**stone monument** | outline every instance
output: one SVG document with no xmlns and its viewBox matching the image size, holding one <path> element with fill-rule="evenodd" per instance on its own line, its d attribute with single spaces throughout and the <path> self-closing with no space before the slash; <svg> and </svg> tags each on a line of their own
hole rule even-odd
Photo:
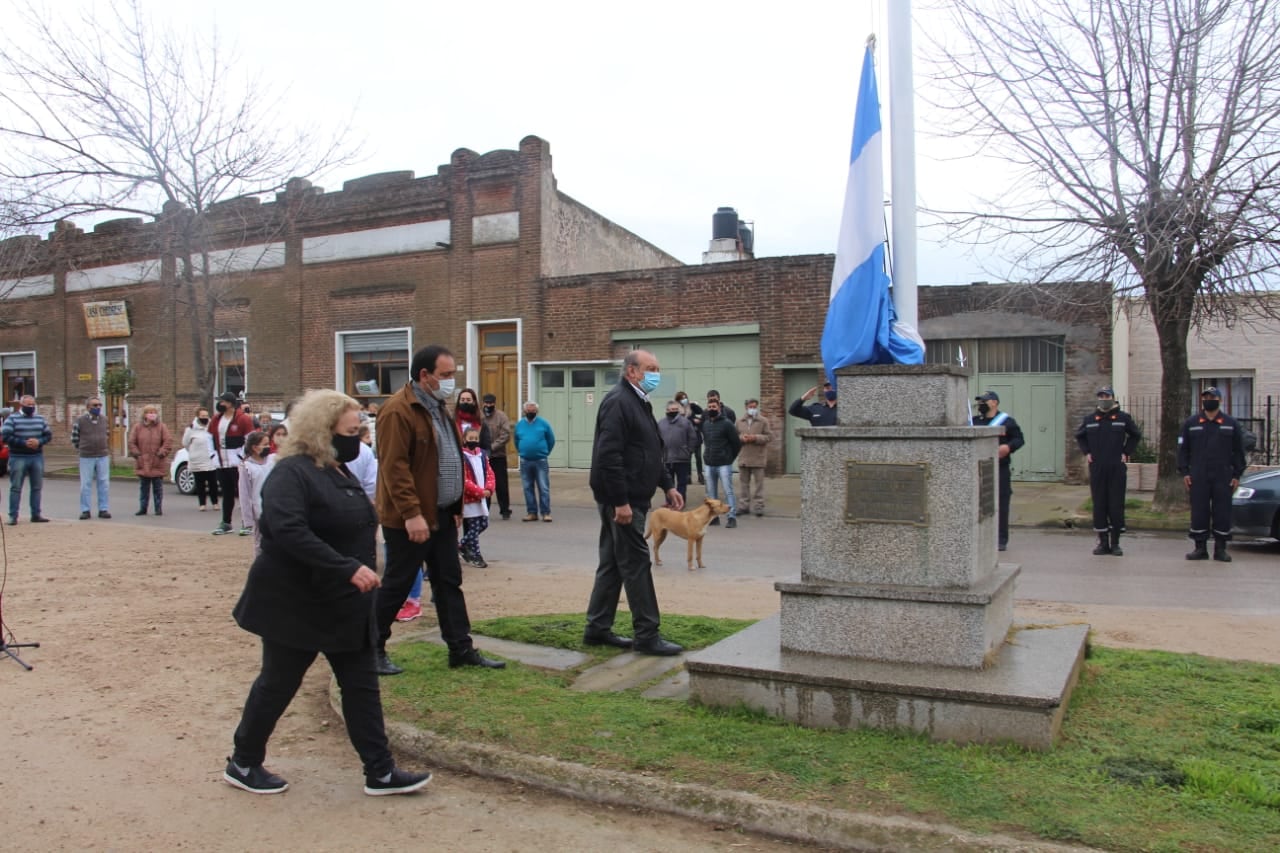
<svg viewBox="0 0 1280 853">
<path fill-rule="evenodd" d="M 1088 626 L 1013 627 L 1013 598 L 1020 566 L 996 562 L 998 428 L 969 426 L 967 372 L 957 367 L 929 365 L 876 365 L 837 370 L 838 426 L 802 429 L 801 567 L 799 581 L 779 582 L 781 613 L 687 658 L 691 699 L 712 706 L 747 706 L 810 727 L 906 729 L 957 742 L 1013 742 L 1045 750 L 1053 744 L 1083 657 Z"/>
</svg>

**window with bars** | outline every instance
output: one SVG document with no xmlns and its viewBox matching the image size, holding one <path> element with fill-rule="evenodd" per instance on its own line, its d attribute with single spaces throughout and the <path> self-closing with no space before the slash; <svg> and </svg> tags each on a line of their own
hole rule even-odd
<svg viewBox="0 0 1280 853">
<path fill-rule="evenodd" d="M 1062 373 L 1065 366 L 1065 342 L 1059 335 L 1038 337 L 930 340 L 926 342 L 925 362 L 930 364 L 974 365 L 978 373 Z"/>
<path fill-rule="evenodd" d="M 16 403 L 25 395 L 37 396 L 35 361 L 35 352 L 7 353 L 0 354 L 0 372 L 3 376 L 4 387 L 9 395 L 9 401 Z"/>
<path fill-rule="evenodd" d="M 217 395 L 230 391 L 242 397 L 247 393 L 247 339 L 242 338 L 215 340 L 216 352 Z"/>
</svg>

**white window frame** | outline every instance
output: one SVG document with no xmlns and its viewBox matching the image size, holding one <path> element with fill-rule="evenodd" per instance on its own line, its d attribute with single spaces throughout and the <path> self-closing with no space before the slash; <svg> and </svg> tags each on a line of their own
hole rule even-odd
<svg viewBox="0 0 1280 853">
<path fill-rule="evenodd" d="M 213 357 L 215 364 L 215 390 L 214 395 L 216 400 L 226 390 L 223 386 L 223 378 L 222 367 L 220 362 L 218 345 L 222 343 L 231 343 L 238 342 L 243 356 L 243 366 L 244 388 L 242 394 L 242 399 L 248 399 L 250 390 L 249 369 L 249 363 L 247 347 L 247 337 L 225 337 L 214 339 Z"/>
<path fill-rule="evenodd" d="M 524 369 L 525 365 L 523 354 L 523 319 L 518 317 L 466 321 L 466 364 L 479 365 L 480 336 L 482 328 L 515 323 L 516 332 L 517 370 L 518 383 L 523 383 L 524 387 L 518 389 L 518 396 L 521 401 L 528 399 L 527 391 L 529 387 Z M 481 394 L 479 387 L 480 377 L 478 368 L 473 372 L 477 375 L 475 381 L 471 380 L 465 370 L 460 371 L 466 381 L 459 381 L 459 387 L 473 387 Z"/>
<path fill-rule="evenodd" d="M 334 369 L 334 385 L 335 389 L 352 396 L 352 391 L 346 387 L 346 368 L 345 359 L 347 354 L 346 341 L 346 336 L 406 332 L 407 349 L 406 354 L 406 363 L 411 367 L 414 351 L 413 330 L 412 326 L 363 329 L 348 329 L 336 331 L 334 351 L 335 356 Z M 397 389 L 379 389 L 384 394 L 394 393 Z"/>
</svg>

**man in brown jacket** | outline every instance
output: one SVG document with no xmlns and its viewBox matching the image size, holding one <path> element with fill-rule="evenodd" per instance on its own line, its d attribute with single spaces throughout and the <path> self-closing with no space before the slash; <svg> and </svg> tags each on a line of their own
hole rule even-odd
<svg viewBox="0 0 1280 853">
<path fill-rule="evenodd" d="M 772 436 L 769 422 L 759 411 L 758 399 L 746 399 L 746 413 L 737 420 L 737 427 L 742 443 L 737 462 L 739 466 L 741 498 L 743 508 L 742 517 L 746 517 L 753 512 L 756 517 L 764 516 L 764 480 L 768 449 Z"/>
<path fill-rule="evenodd" d="M 386 567 L 376 600 L 378 639 L 376 662 L 379 675 L 396 675 L 403 670 L 390 661 L 384 649 L 394 620 L 424 563 L 435 603 L 440 631 L 449 651 L 449 667 L 476 666 L 501 669 L 506 663 L 485 658 L 473 645 L 464 595 L 455 516 L 461 512 L 464 473 L 461 441 L 446 403 L 454 395 L 456 364 L 453 355 L 441 345 L 430 345 L 415 352 L 410 367 L 411 381 L 384 404 L 378 413 L 378 478 L 375 503 L 386 545 Z"/>
</svg>

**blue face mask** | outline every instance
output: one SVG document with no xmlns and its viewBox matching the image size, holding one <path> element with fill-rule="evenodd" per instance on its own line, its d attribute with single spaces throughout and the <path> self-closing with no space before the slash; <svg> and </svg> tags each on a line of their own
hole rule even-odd
<svg viewBox="0 0 1280 853">
<path fill-rule="evenodd" d="M 99 416 L 102 410 L 101 407 L 89 407 L 89 413 L 93 416 Z"/>
<path fill-rule="evenodd" d="M 657 389 L 660 383 L 661 375 L 659 372 L 645 372 L 643 378 L 639 384 L 639 387 L 646 395 Z"/>
</svg>

